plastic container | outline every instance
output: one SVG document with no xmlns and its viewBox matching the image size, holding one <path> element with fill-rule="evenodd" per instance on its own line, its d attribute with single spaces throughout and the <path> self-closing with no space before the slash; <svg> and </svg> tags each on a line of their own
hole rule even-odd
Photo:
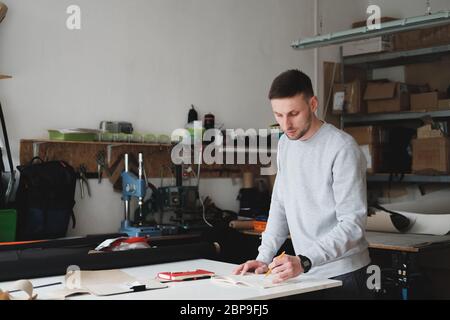
<svg viewBox="0 0 450 320">
<path fill-rule="evenodd" d="M 158 143 L 158 137 L 154 134 L 152 134 L 148 133 L 150 134 L 145 134 L 143 137 L 143 142 L 146 143 Z"/>
<path fill-rule="evenodd" d="M 171 138 L 170 136 L 165 134 L 162 134 L 158 136 L 158 143 L 163 144 L 170 144 L 171 142 Z"/>
<path fill-rule="evenodd" d="M 65 132 L 57 130 L 48 130 L 49 134 L 49 139 L 51 140 L 68 141 L 94 141 L 98 140 L 98 134 L 94 132 Z"/>
<path fill-rule="evenodd" d="M 16 239 L 16 230 L 17 218 L 17 214 L 15 209 L 3 209 L 5 210 L 0 210 L 0 242 L 14 242 Z"/>
<path fill-rule="evenodd" d="M 137 143 L 142 143 L 144 141 L 143 136 L 143 135 L 138 133 L 134 133 L 130 135 L 130 142 Z"/>
<path fill-rule="evenodd" d="M 99 141 L 110 142 L 114 141 L 113 140 L 113 133 L 107 132 L 103 132 L 99 134 Z"/>
</svg>

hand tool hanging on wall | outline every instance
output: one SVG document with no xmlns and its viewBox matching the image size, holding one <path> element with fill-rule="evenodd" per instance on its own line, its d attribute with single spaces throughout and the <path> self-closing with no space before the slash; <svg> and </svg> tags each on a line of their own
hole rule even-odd
<svg viewBox="0 0 450 320">
<path fill-rule="evenodd" d="M 106 173 L 109 177 L 110 175 L 106 162 L 106 155 L 105 151 L 102 150 L 97 153 L 96 157 L 97 167 L 98 181 L 99 185 L 102 181 L 103 176 L 103 172 L 107 172 Z"/>
<path fill-rule="evenodd" d="M 84 197 L 84 192 L 85 186 L 89 197 L 91 197 L 91 194 L 89 184 L 87 177 L 87 170 L 85 165 L 83 163 L 79 168 L 79 174 L 80 192 L 82 200 Z"/>
</svg>

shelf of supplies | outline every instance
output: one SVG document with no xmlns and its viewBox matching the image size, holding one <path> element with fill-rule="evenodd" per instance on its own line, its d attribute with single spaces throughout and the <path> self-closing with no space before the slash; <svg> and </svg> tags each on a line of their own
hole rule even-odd
<svg viewBox="0 0 450 320">
<path fill-rule="evenodd" d="M 43 140 L 37 139 L 22 139 L 23 142 L 39 143 L 43 143 L 66 144 L 71 144 L 100 145 L 109 146 L 107 145 L 118 146 L 131 146 L 154 147 L 172 147 L 172 144 L 147 143 L 138 143 L 130 142 L 122 141 L 124 142 L 116 141 L 71 141 L 55 140 L 41 139 Z"/>
<path fill-rule="evenodd" d="M 0 79 L 9 79 L 13 77 L 11 76 L 0 74 Z"/>
<path fill-rule="evenodd" d="M 450 110 L 438 110 L 440 111 L 418 112 L 406 112 L 390 113 L 368 114 L 363 114 L 343 115 L 343 122 L 346 124 L 353 124 L 375 122 L 391 121 L 400 120 L 409 120 L 420 119 L 424 117 L 429 116 L 433 118 L 443 118 L 450 117 Z"/>
<path fill-rule="evenodd" d="M 122 165 L 123 154 L 128 153 L 137 156 L 141 151 L 144 155 L 144 164 L 148 178 L 158 178 L 162 176 L 169 178 L 174 176 L 171 170 L 172 161 L 171 154 L 174 144 L 162 144 L 140 143 L 93 141 L 68 141 L 29 139 L 22 139 L 20 142 L 20 164 L 28 164 L 35 156 L 45 160 L 64 160 L 76 169 L 83 165 L 87 168 L 87 172 L 92 175 L 97 173 L 97 157 L 100 153 L 104 154 L 106 164 L 111 175 L 110 180 L 116 181 L 117 176 L 111 172 L 119 172 L 116 170 L 118 164 Z M 261 164 L 207 164 L 202 160 L 201 171 L 201 178 L 236 178 L 241 176 L 242 172 L 249 171 L 258 176 L 260 172 Z M 192 164 L 196 166 L 193 159 Z"/>
<path fill-rule="evenodd" d="M 392 182 L 413 183 L 450 183 L 450 175 L 441 175 L 431 176 L 423 175 L 409 174 L 405 174 L 399 182 L 399 176 L 393 177 Z M 370 174 L 366 177 L 368 182 L 389 182 L 390 178 L 390 174 Z"/>
<path fill-rule="evenodd" d="M 393 52 L 389 52 L 347 57 L 343 57 L 343 63 L 348 66 L 355 66 L 371 68 L 377 68 L 416 63 L 433 61 L 445 55 L 450 55 L 450 45 L 439 46 L 412 50 Z"/>
</svg>

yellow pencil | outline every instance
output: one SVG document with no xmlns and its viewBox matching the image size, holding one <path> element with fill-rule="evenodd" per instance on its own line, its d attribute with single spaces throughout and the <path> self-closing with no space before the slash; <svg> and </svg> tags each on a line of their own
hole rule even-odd
<svg viewBox="0 0 450 320">
<path fill-rule="evenodd" d="M 265 273 L 265 277 L 266 277 L 271 274 L 272 270 L 272 268 L 268 268 L 270 269 Z M 285 255 L 285 251 L 283 251 L 280 255 L 275 258 L 274 260 L 277 259 L 281 258 Z"/>
</svg>

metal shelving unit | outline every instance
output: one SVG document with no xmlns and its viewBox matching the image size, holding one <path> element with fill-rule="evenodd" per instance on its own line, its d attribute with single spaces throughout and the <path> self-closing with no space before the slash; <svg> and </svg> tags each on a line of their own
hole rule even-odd
<svg viewBox="0 0 450 320">
<path fill-rule="evenodd" d="M 345 84 L 345 67 L 356 67 L 365 70 L 367 74 L 367 80 L 372 80 L 372 69 L 427 62 L 435 61 L 445 56 L 450 56 L 450 44 L 444 44 L 432 47 L 414 49 L 402 51 L 384 52 L 355 56 L 344 57 L 342 43 L 371 38 L 378 36 L 393 34 L 400 32 L 443 25 L 450 23 L 450 10 L 437 13 L 383 23 L 378 30 L 371 30 L 367 27 L 363 27 L 344 31 L 321 35 L 306 39 L 295 41 L 290 45 L 293 49 L 300 50 L 340 44 L 341 80 Z M 373 114 L 349 114 L 341 113 L 340 124 L 341 129 L 348 125 L 392 124 L 396 121 L 411 122 L 427 117 L 438 119 L 450 118 L 450 110 L 436 110 L 436 111 L 387 113 Z M 450 183 L 450 175 L 444 175 L 435 176 L 407 174 L 399 182 L 424 183 Z M 368 182 L 390 182 L 390 174 L 368 174 L 367 178 Z"/>
<path fill-rule="evenodd" d="M 438 59 L 445 55 L 450 54 L 450 45 L 439 46 L 405 51 L 379 53 L 360 56 L 343 57 L 343 62 L 345 66 L 363 67 L 369 69 L 386 67 L 433 61 Z"/>
<path fill-rule="evenodd" d="M 450 117 L 450 110 L 438 110 L 440 111 L 418 112 L 405 112 L 391 113 L 369 114 L 362 114 L 342 115 L 344 124 L 355 124 L 370 123 L 391 121 L 408 120 L 413 120 L 420 119 L 425 117 L 440 118 L 446 118 Z"/>
<path fill-rule="evenodd" d="M 343 76 L 345 67 L 356 67 L 364 69 L 367 73 L 367 79 L 372 79 L 372 69 L 379 68 L 435 61 L 445 56 L 450 56 L 450 45 L 443 45 L 432 47 L 403 51 L 379 53 L 359 56 L 343 57 L 341 49 L 342 78 Z M 391 124 L 395 122 L 403 121 L 419 120 L 426 117 L 430 117 L 436 119 L 450 118 L 450 110 L 438 110 L 419 112 L 409 111 L 393 113 L 365 114 L 347 114 L 343 113 L 341 116 L 341 129 L 348 125 L 363 125 L 378 124 L 382 123 L 387 124 Z M 412 183 L 426 184 L 427 183 L 450 183 L 450 175 L 427 175 L 405 174 L 402 179 L 395 177 L 391 180 L 389 174 L 367 174 L 367 181 L 371 183 L 384 183 L 389 182 Z"/>
<path fill-rule="evenodd" d="M 425 175 L 405 174 L 401 181 L 398 176 L 392 178 L 391 182 L 396 183 L 394 182 L 411 183 L 450 183 L 450 175 L 443 175 L 429 176 Z M 390 181 L 390 174 L 371 174 L 367 176 L 367 182 L 377 182 L 382 183 Z"/>
</svg>

